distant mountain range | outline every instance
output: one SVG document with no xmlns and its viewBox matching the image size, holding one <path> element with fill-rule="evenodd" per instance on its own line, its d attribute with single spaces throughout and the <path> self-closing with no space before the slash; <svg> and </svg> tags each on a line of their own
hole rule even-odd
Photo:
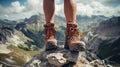
<svg viewBox="0 0 120 67">
<path fill-rule="evenodd" d="M 0 20 L 0 28 L 5 28 L 5 27 L 7 28 L 14 29 L 23 33 L 24 35 L 33 40 L 33 42 L 30 42 L 30 43 L 35 45 L 39 47 L 42 47 L 44 43 L 43 40 L 44 42 L 44 35 L 45 37 L 44 33 L 43 26 L 45 23 L 44 15 L 42 14 L 38 14 L 40 15 L 34 15 L 29 18 L 26 18 L 20 21 L 12 21 L 5 19 L 4 20 Z M 79 27 L 81 31 L 83 31 L 87 30 L 88 26 L 95 23 L 95 24 L 99 24 L 98 23 L 107 19 L 108 19 L 107 17 L 103 16 L 92 16 L 90 17 L 86 16 L 82 16 L 78 15 L 77 18 L 78 27 Z M 59 16 L 55 16 L 55 25 L 57 26 L 55 26 L 57 30 L 58 30 L 56 35 L 58 40 L 62 42 L 62 41 L 64 42 L 65 37 L 64 33 L 65 31 L 65 27 L 66 23 L 65 18 Z"/>
</svg>

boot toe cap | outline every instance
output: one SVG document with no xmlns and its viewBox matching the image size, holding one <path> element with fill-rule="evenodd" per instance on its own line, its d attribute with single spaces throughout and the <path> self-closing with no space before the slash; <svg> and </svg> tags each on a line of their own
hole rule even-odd
<svg viewBox="0 0 120 67">
<path fill-rule="evenodd" d="M 85 51 L 86 47 L 85 49 L 85 43 L 82 41 L 78 42 L 80 43 L 75 43 L 75 45 L 73 46 L 69 46 L 70 50 L 73 51 Z"/>
</svg>

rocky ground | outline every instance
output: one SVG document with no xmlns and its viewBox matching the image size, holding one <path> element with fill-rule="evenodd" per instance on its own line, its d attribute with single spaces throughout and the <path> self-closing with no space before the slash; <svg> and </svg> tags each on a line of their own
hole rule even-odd
<svg viewBox="0 0 120 67">
<path fill-rule="evenodd" d="M 88 51 L 86 55 L 86 52 L 87 51 L 77 52 L 72 52 L 66 49 L 62 48 L 58 48 L 57 50 L 45 51 L 44 51 L 41 53 L 33 57 L 32 60 L 31 60 L 24 65 L 23 67 L 113 67 L 109 65 L 106 65 L 104 61 L 99 59 L 100 58 L 97 58 L 93 53 L 93 55 L 90 53 Z M 88 56 L 87 55 L 89 55 L 89 59 L 90 58 L 92 59 L 94 56 L 94 60 L 91 60 L 93 61 L 88 60 Z"/>
</svg>

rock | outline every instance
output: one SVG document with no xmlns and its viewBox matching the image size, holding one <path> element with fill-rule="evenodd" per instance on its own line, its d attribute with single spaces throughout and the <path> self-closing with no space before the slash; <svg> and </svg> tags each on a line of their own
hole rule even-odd
<svg viewBox="0 0 120 67">
<path fill-rule="evenodd" d="M 60 67 L 65 64 L 67 63 L 67 59 L 63 57 L 63 54 L 61 53 L 52 53 L 48 55 L 47 56 L 49 64 L 50 63 L 59 67 Z"/>
<path fill-rule="evenodd" d="M 87 55 L 86 57 L 86 52 L 82 51 L 84 52 L 72 52 L 66 49 L 62 48 L 57 48 L 59 49 L 48 51 L 43 51 L 43 52 L 39 54 L 34 56 L 30 61 L 23 65 L 23 67 L 95 67 L 95 63 L 99 67 L 104 66 L 102 67 L 108 66 L 103 62 L 104 63 L 100 62 L 98 62 L 102 60 L 98 60 L 97 63 L 94 62 L 96 61 L 92 62 L 94 61 L 91 62 L 86 59 Z"/>
<path fill-rule="evenodd" d="M 105 64 L 104 61 L 100 60 L 95 60 L 89 63 L 91 64 L 91 65 L 95 67 L 104 67 Z"/>
</svg>

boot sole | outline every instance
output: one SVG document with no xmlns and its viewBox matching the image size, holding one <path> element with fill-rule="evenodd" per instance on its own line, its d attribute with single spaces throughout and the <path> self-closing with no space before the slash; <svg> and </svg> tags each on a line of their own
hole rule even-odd
<svg viewBox="0 0 120 67">
<path fill-rule="evenodd" d="M 80 44 L 76 44 L 76 46 L 69 46 L 69 50 L 72 51 L 85 51 L 85 46 Z"/>
</svg>

